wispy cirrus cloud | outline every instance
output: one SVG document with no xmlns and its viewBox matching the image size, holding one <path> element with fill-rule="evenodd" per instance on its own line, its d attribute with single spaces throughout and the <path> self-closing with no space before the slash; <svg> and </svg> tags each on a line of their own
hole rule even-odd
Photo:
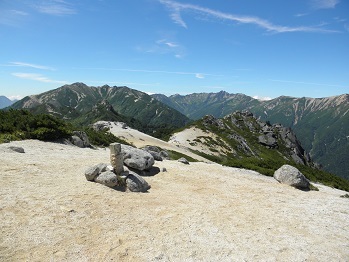
<svg viewBox="0 0 349 262">
<path fill-rule="evenodd" d="M 30 73 L 12 73 L 12 75 L 19 78 L 31 80 L 48 83 L 52 83 L 67 84 L 67 81 L 55 80 L 53 80 L 40 74 Z"/>
<path fill-rule="evenodd" d="M 51 67 L 47 66 L 39 65 L 30 63 L 22 62 L 10 62 L 11 67 L 12 66 L 25 67 L 36 68 L 34 69 L 49 70 L 54 71 L 55 69 Z"/>
<path fill-rule="evenodd" d="M 133 69 L 115 68 L 73 68 L 76 69 L 93 70 L 97 70 L 116 71 L 134 72 L 153 73 L 168 74 L 187 75 L 191 75 L 197 78 L 204 78 L 207 76 L 223 76 L 223 75 L 207 73 L 190 72 L 176 71 L 169 71 L 157 70 L 137 69 Z"/>
<path fill-rule="evenodd" d="M 38 12 L 46 14 L 59 16 L 72 15 L 77 13 L 77 11 L 73 6 L 73 5 L 66 1 L 60 0 L 46 0 L 37 5 L 35 5 L 35 8 Z"/>
<path fill-rule="evenodd" d="M 183 58 L 185 55 L 185 48 L 180 44 L 174 41 L 169 40 L 165 38 L 163 38 L 156 41 L 148 46 L 144 47 L 140 46 L 136 49 L 141 52 L 149 53 L 164 54 L 172 54 L 177 58 Z"/>
<path fill-rule="evenodd" d="M 3 9 L 5 10 L 1 10 L 0 8 L 0 26 L 1 24 L 9 26 L 15 26 L 17 25 L 27 17 L 30 15 L 27 12 L 20 10 L 13 9 L 9 10 Z"/>
<path fill-rule="evenodd" d="M 182 3 L 176 1 L 168 0 L 159 0 L 159 2 L 167 7 L 171 12 L 170 16 L 173 21 L 177 24 L 187 29 L 187 25 L 181 16 L 183 11 L 199 13 L 210 16 L 217 19 L 222 20 L 244 24 L 252 24 L 262 28 L 270 32 L 276 33 L 297 32 L 323 32 L 321 33 L 338 32 L 336 31 L 318 27 L 308 26 L 287 26 L 277 25 L 265 19 L 260 18 L 255 16 L 246 16 L 226 13 L 208 8 L 197 5 Z M 329 1 L 340 1 L 338 0 L 326 0 Z"/>
<path fill-rule="evenodd" d="M 339 5 L 340 0 L 311 0 L 311 6 L 315 9 L 330 9 L 335 8 L 338 3 Z"/>
</svg>

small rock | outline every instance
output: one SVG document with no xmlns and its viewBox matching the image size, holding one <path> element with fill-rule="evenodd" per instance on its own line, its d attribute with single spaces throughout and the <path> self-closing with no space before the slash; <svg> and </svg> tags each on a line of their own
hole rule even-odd
<svg viewBox="0 0 349 262">
<path fill-rule="evenodd" d="M 85 176 L 88 181 L 92 181 L 100 174 L 107 169 L 108 165 L 109 164 L 101 163 L 94 166 L 88 168 L 85 172 Z"/>
<path fill-rule="evenodd" d="M 167 172 L 167 170 L 164 166 L 162 169 L 162 172 Z"/>
<path fill-rule="evenodd" d="M 145 192 L 151 188 L 149 184 L 140 176 L 134 172 L 130 171 L 129 170 L 129 174 L 126 179 L 126 184 L 128 189 L 133 192 Z"/>
<path fill-rule="evenodd" d="M 94 179 L 95 181 L 96 182 L 104 185 L 109 187 L 113 187 L 117 185 L 118 183 L 117 175 L 114 173 L 110 171 L 107 171 L 103 172 L 98 176 Z"/>
<path fill-rule="evenodd" d="M 178 162 L 185 163 L 183 164 L 188 164 L 189 166 L 189 162 L 186 158 L 182 157 L 183 158 L 178 159 Z"/>
</svg>

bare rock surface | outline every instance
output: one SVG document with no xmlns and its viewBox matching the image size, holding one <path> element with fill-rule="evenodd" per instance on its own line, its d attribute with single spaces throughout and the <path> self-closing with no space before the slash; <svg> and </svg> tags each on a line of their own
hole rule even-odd
<svg viewBox="0 0 349 262">
<path fill-rule="evenodd" d="M 151 154 L 144 150 L 125 145 L 121 145 L 121 150 L 123 157 L 124 164 L 129 167 L 139 170 L 146 170 L 151 168 L 154 164 L 154 158 Z"/>
<path fill-rule="evenodd" d="M 348 199 L 339 197 L 348 193 L 316 184 L 320 191 L 300 191 L 252 171 L 224 167 L 220 165 L 197 162 L 186 165 L 167 160 L 156 163 L 157 167 L 168 170 L 146 178 L 152 187 L 146 195 L 119 191 L 87 181 L 83 175 L 87 167 L 97 163 L 109 163 L 110 149 L 91 149 L 31 140 L 0 144 L 1 175 L 0 194 L 0 261 L 327 261 L 349 261 L 349 212 Z M 26 154 L 11 153 L 3 148 L 17 146 L 25 148 Z"/>
<path fill-rule="evenodd" d="M 274 176 L 275 179 L 281 183 L 298 188 L 303 189 L 309 189 L 310 184 L 308 179 L 296 168 L 290 165 L 284 165 L 279 168 L 279 169 L 275 171 Z"/>
</svg>

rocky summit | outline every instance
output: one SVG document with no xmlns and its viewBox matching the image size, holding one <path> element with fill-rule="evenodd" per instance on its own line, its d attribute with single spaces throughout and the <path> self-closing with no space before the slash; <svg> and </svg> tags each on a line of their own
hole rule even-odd
<svg viewBox="0 0 349 262">
<path fill-rule="evenodd" d="M 314 98 L 304 97 L 300 98 L 284 96 L 265 101 L 258 100 L 243 94 L 231 94 L 224 91 L 216 93 L 196 93 L 185 95 L 172 95 L 168 97 L 163 95 L 155 94 L 153 97 L 166 104 L 176 109 L 190 118 L 197 120 L 207 115 L 212 115 L 217 118 L 222 118 L 231 113 L 237 111 L 248 110 L 261 120 L 266 121 L 272 124 L 281 124 L 285 127 L 291 127 L 304 148 L 314 160 L 322 165 L 325 170 L 345 178 L 349 179 L 349 145 L 348 141 L 349 129 L 349 95 L 345 94 L 337 96 L 320 98 Z M 260 138 L 261 142 L 265 142 L 273 145 L 274 139 L 268 135 Z"/>
</svg>

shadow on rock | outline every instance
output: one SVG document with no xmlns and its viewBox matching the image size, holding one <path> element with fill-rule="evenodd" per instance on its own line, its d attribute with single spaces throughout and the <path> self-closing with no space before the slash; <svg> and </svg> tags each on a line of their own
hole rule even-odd
<svg viewBox="0 0 349 262">
<path fill-rule="evenodd" d="M 158 174 L 159 172 L 160 174 L 160 168 L 158 167 L 154 167 L 154 166 L 149 169 L 147 170 L 142 170 L 142 171 L 130 168 L 129 169 L 134 172 L 141 176 L 154 176 Z"/>
</svg>

